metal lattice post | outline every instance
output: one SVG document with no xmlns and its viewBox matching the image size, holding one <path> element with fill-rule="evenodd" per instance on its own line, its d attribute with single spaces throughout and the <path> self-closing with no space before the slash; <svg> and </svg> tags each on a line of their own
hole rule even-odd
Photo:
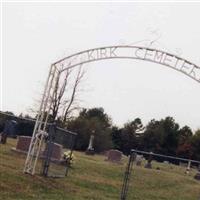
<svg viewBox="0 0 200 200">
<path fill-rule="evenodd" d="M 52 65 L 46 82 L 45 88 L 42 99 L 40 107 L 34 129 L 26 160 L 24 168 L 24 173 L 35 174 L 35 170 L 38 158 L 40 153 L 44 138 L 47 122 L 49 116 L 51 105 L 52 105 L 53 97 L 56 87 L 56 82 L 59 78 L 60 73 L 59 72 L 56 67 L 57 66 Z"/>
<path fill-rule="evenodd" d="M 126 169 L 124 176 L 124 179 L 121 192 L 121 200 L 126 200 L 127 198 L 128 189 L 129 187 L 130 177 L 133 165 L 133 162 L 135 158 L 135 153 L 131 152 L 128 163 Z"/>
<path fill-rule="evenodd" d="M 46 177 L 48 176 L 48 172 L 50 164 L 52 154 L 53 150 L 53 138 L 56 132 L 56 126 L 57 125 L 53 124 L 51 125 L 50 125 L 48 138 L 46 150 L 45 155 L 43 168 L 42 175 Z"/>
</svg>

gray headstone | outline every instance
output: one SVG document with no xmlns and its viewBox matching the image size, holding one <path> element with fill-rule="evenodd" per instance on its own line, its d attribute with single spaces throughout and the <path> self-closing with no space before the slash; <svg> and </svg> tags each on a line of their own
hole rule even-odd
<svg viewBox="0 0 200 200">
<path fill-rule="evenodd" d="M 120 162 L 122 158 L 122 152 L 117 150 L 109 150 L 107 154 L 107 160 L 113 162 Z"/>
<path fill-rule="evenodd" d="M 135 161 L 137 166 L 141 166 L 142 164 L 143 156 L 141 155 L 136 155 Z"/>
</svg>

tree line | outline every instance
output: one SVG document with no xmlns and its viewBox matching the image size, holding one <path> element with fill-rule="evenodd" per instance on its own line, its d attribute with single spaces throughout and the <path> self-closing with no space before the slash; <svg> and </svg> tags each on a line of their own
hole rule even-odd
<svg viewBox="0 0 200 200">
<path fill-rule="evenodd" d="M 113 126 L 112 120 L 104 110 L 103 108 L 92 108 L 90 109 L 82 109 L 76 117 L 71 118 L 64 122 L 58 119 L 57 122 L 59 126 L 78 133 L 78 135 L 75 147 L 76 150 L 85 151 L 88 146 L 90 136 L 94 134 L 94 148 L 97 154 L 112 148 L 122 151 L 125 155 L 129 154 L 131 149 L 143 150 L 166 155 L 175 156 L 191 159 L 200 160 L 200 129 L 193 132 L 189 126 L 180 127 L 173 117 L 168 117 L 158 120 L 152 119 L 145 127 L 140 118 L 136 118 L 126 123 L 121 127 Z M 34 122 L 17 118 L 14 119 L 18 122 L 18 135 L 27 135 L 31 136 L 34 126 Z M 13 118 L 0 113 L 0 132 L 2 132 L 6 120 Z M 25 117 L 31 119 L 27 114 Z M 13 113 L 7 112 L 12 115 L 15 117 Z"/>
</svg>

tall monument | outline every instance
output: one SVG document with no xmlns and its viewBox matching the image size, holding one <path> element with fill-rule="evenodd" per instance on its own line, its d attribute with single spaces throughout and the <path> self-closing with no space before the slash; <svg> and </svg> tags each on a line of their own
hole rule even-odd
<svg viewBox="0 0 200 200">
<path fill-rule="evenodd" d="M 94 155 L 95 152 L 94 151 L 93 142 L 94 144 L 94 135 L 91 135 L 90 138 L 88 147 L 86 151 L 86 154 L 90 155 Z"/>
</svg>

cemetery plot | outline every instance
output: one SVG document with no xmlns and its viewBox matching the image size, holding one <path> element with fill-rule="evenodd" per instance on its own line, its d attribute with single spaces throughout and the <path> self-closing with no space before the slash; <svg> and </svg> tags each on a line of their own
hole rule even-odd
<svg viewBox="0 0 200 200">
<path fill-rule="evenodd" d="M 75 144 L 76 134 L 76 133 L 71 132 L 64 129 L 59 128 L 54 125 L 51 125 L 49 129 L 49 136 L 48 136 L 43 154 L 42 174 L 45 176 L 54 177 L 65 177 L 67 174 L 69 169 L 73 163 L 73 149 Z"/>
<path fill-rule="evenodd" d="M 52 124 L 49 124 L 48 129 L 48 133 L 46 133 L 46 136 L 40 152 L 37 166 L 35 168 L 35 173 L 38 174 L 46 176 L 55 177 L 63 177 L 67 175 L 68 169 L 72 164 L 73 160 L 73 151 L 72 153 L 74 146 L 76 137 L 76 133 L 71 132 L 64 129 L 62 129 Z M 24 156 L 28 154 L 31 141 L 31 137 L 29 136 L 17 136 L 16 146 L 11 148 L 12 152 L 17 153 L 14 155 L 20 155 Z"/>
</svg>

